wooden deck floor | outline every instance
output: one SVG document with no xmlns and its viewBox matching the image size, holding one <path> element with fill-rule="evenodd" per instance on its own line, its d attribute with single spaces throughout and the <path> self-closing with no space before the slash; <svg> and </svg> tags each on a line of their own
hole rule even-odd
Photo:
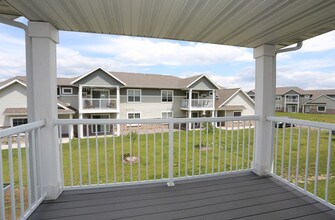
<svg viewBox="0 0 335 220">
<path fill-rule="evenodd" d="M 164 183 L 132 186 L 66 191 L 56 200 L 43 202 L 31 216 L 28 220 L 47 219 L 76 219 L 80 220 L 93 219 L 99 220 L 112 219 L 126 219 L 147 220 L 156 219 L 160 220 L 169 219 L 258 219 L 272 219 L 320 219 L 324 220 L 335 219 L 335 211 L 302 194 L 271 177 L 263 178 L 251 173 L 238 174 L 213 177 L 177 182 L 174 187 L 167 187 Z"/>
</svg>

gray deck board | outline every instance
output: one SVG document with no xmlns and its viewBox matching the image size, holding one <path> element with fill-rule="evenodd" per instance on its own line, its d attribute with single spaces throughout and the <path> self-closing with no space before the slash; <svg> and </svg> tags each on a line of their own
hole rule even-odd
<svg viewBox="0 0 335 220">
<path fill-rule="evenodd" d="M 260 177 L 250 172 L 238 174 L 219 176 L 176 182 L 175 187 L 167 187 L 165 183 L 160 183 L 131 186 L 110 187 L 93 189 L 86 189 L 66 191 L 56 200 L 43 202 L 30 217 L 29 220 L 50 219 L 78 219 L 82 220 L 91 219 L 105 220 L 118 219 L 133 219 L 140 220 L 157 219 L 161 220 L 168 219 L 269 219 L 335 219 L 334 211 L 272 177 Z"/>
</svg>

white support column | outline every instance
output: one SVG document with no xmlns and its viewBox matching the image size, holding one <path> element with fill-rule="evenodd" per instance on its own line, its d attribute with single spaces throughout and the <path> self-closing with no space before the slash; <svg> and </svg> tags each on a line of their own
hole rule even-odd
<svg viewBox="0 0 335 220">
<path fill-rule="evenodd" d="M 189 111 L 191 111 L 192 105 L 192 95 L 193 91 L 191 88 L 189 91 L 188 103 L 188 107 Z"/>
<path fill-rule="evenodd" d="M 81 112 L 83 108 L 83 103 L 82 99 L 83 101 L 82 96 L 82 85 L 79 85 L 78 98 L 78 102 L 79 112 Z"/>
<path fill-rule="evenodd" d="M 116 91 L 117 93 L 117 113 L 116 118 L 119 119 L 120 119 L 120 87 L 118 86 Z M 120 134 L 120 124 L 117 124 L 117 128 L 116 135 L 119 136 Z"/>
<path fill-rule="evenodd" d="M 83 133 L 84 135 L 83 130 L 84 132 L 83 125 L 82 124 L 79 124 L 77 128 L 77 133 L 78 139 L 83 138 Z M 83 114 L 81 113 L 79 113 L 79 119 L 83 119 Z M 88 132 L 86 135 L 87 136 L 89 136 Z"/>
<path fill-rule="evenodd" d="M 254 49 L 254 57 L 256 60 L 256 91 L 255 112 L 260 118 L 258 122 L 256 122 L 255 157 L 253 163 L 254 172 L 261 176 L 266 175 L 266 171 L 271 171 L 272 161 L 272 154 L 273 138 L 271 134 L 271 126 L 272 126 L 271 122 L 266 121 L 266 116 L 273 116 L 275 113 L 275 103 L 276 75 L 276 63 L 275 46 L 271 45 L 263 45 Z"/>
<path fill-rule="evenodd" d="M 188 115 L 189 113 L 188 117 L 191 118 L 192 118 L 192 110 L 191 112 L 192 106 L 192 96 L 193 90 L 191 89 L 189 90 L 188 105 Z M 192 124 L 190 122 L 189 124 L 189 130 L 193 129 L 192 128 Z"/>
<path fill-rule="evenodd" d="M 56 45 L 58 42 L 58 30 L 56 29 L 50 24 L 46 22 L 28 22 L 28 33 L 32 43 L 31 51 L 32 63 L 32 72 L 27 74 L 28 82 L 33 84 L 28 93 L 28 103 L 32 103 L 29 107 L 33 106 L 33 111 L 28 112 L 33 116 L 29 117 L 35 120 L 45 120 L 46 126 L 41 129 L 40 134 L 40 142 L 38 146 L 42 146 L 39 150 L 43 156 L 41 160 L 43 191 L 47 194 L 47 199 L 55 199 L 61 194 L 61 182 L 60 157 L 58 147 L 57 130 L 54 121 L 58 117 L 57 108 L 57 92 L 56 57 Z"/>
<path fill-rule="evenodd" d="M 70 141 L 72 138 L 73 140 L 74 134 L 73 125 L 71 124 L 69 127 L 69 132 L 68 130 L 69 136 Z M 69 119 L 73 119 L 73 115 L 71 113 L 69 116 Z"/>
<path fill-rule="evenodd" d="M 188 118 L 192 118 L 192 111 L 190 110 L 188 110 Z M 192 123 L 189 123 L 188 125 L 188 129 L 191 130 L 192 128 Z"/>
<path fill-rule="evenodd" d="M 120 131 L 121 127 L 120 124 L 117 124 L 116 135 L 116 136 L 120 136 Z M 120 115 L 119 111 L 116 115 L 116 118 L 119 119 L 120 119 Z"/>
<path fill-rule="evenodd" d="M 286 112 L 286 103 L 287 95 L 285 93 L 284 98 L 284 112 Z"/>
<path fill-rule="evenodd" d="M 214 88 L 212 91 L 212 103 L 213 101 L 212 106 L 213 110 L 215 110 L 215 101 L 216 93 L 215 95 L 216 90 Z"/>
</svg>

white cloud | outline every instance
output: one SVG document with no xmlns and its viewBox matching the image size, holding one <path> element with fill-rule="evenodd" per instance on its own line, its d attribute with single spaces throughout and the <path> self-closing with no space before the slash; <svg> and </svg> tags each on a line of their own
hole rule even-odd
<svg viewBox="0 0 335 220">
<path fill-rule="evenodd" d="M 166 65 L 178 66 L 187 65 L 208 65 L 228 62 L 245 61 L 253 61 L 251 51 L 245 48 L 241 48 L 228 46 L 210 44 L 196 43 L 177 43 L 173 41 L 160 40 L 135 37 L 126 37 L 122 36 L 120 37 L 105 37 L 102 41 L 97 44 L 84 46 L 80 49 L 91 52 L 113 56 L 114 56 L 117 61 L 129 63 L 131 65 L 143 66 Z"/>
<path fill-rule="evenodd" d="M 334 89 L 335 81 L 335 72 L 331 72 L 327 73 L 314 71 L 285 71 L 283 72 L 279 72 L 277 75 L 277 86 L 296 86 L 300 87 L 304 89 Z"/>
<path fill-rule="evenodd" d="M 25 47 L 24 40 L 22 40 L 18 38 L 14 38 L 10 35 L 4 33 L 0 33 L 1 44 L 0 55 L 0 80 L 2 80 L 18 75 L 25 75 Z"/>
<path fill-rule="evenodd" d="M 63 46 L 58 46 L 57 51 L 57 66 L 58 70 L 57 71 L 59 76 L 77 76 L 81 74 L 85 73 L 94 68 L 98 67 L 102 67 L 108 70 L 119 71 L 123 69 L 121 65 L 117 62 L 112 59 L 108 58 L 100 58 L 84 56 L 77 51 L 69 48 L 61 47 Z"/>
</svg>

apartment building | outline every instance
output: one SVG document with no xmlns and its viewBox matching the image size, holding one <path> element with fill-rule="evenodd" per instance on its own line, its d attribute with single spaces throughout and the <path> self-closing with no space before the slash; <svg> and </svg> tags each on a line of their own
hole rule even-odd
<svg viewBox="0 0 335 220">
<path fill-rule="evenodd" d="M 240 89 L 223 89 L 214 82 L 206 75 L 198 75 L 186 78 L 181 78 L 169 75 L 131 73 L 111 72 L 105 70 L 101 68 L 97 68 L 79 77 L 69 78 L 58 78 L 57 84 L 58 106 L 59 118 L 102 119 L 119 119 L 187 117 L 237 116 L 254 114 L 254 102 L 247 94 Z M 26 82 L 25 77 L 16 77 L 0 83 L 0 126 L 7 127 L 27 123 Z M 82 128 L 81 134 L 100 132 L 104 132 L 105 128 L 99 125 L 86 128 Z M 66 134 L 74 132 L 70 129 L 62 132 Z M 106 128 L 108 133 L 114 128 Z"/>
<path fill-rule="evenodd" d="M 277 112 L 291 112 L 312 113 L 316 113 L 335 114 L 335 90 L 304 90 L 298 87 L 276 87 L 276 99 L 275 108 Z M 253 89 L 247 93 L 255 101 L 255 93 Z"/>
</svg>

